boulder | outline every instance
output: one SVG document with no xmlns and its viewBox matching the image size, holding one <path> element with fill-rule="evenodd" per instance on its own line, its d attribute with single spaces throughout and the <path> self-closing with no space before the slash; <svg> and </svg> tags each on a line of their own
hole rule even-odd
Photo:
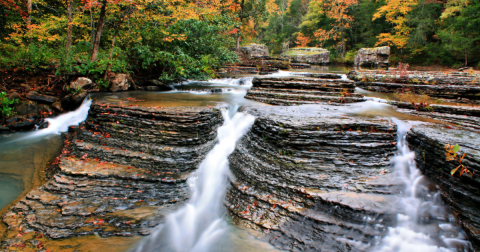
<svg viewBox="0 0 480 252">
<path fill-rule="evenodd" d="M 121 91 L 127 91 L 130 86 L 129 78 L 130 80 L 130 78 L 128 74 L 112 74 L 110 78 L 110 80 L 111 84 L 110 89 L 112 92 Z"/>
<path fill-rule="evenodd" d="M 54 102 L 51 106 L 52 107 L 58 111 L 62 111 L 63 110 L 61 104 L 61 102 L 57 101 L 58 102 Z"/>
<path fill-rule="evenodd" d="M 80 77 L 70 83 L 70 88 L 76 90 L 81 89 L 85 89 L 91 86 L 92 85 L 92 81 L 88 78 L 84 77 Z"/>
<path fill-rule="evenodd" d="M 61 101 L 61 108 L 63 108 L 69 110 L 73 110 L 79 107 L 83 101 L 87 96 L 88 95 L 87 91 L 84 91 L 84 89 L 81 93 L 77 94 L 70 94 L 64 97 Z"/>
<path fill-rule="evenodd" d="M 367 48 L 363 48 L 359 50 L 357 55 L 355 56 L 354 63 L 357 66 L 367 65 L 384 66 L 388 66 L 389 64 L 390 47 L 388 46 L 382 46 L 384 47 Z"/>
<path fill-rule="evenodd" d="M 52 96 L 40 94 L 34 91 L 32 91 L 28 93 L 27 96 L 28 99 L 37 101 L 49 103 L 53 103 L 59 100 L 57 99 L 59 98 Z"/>
<path fill-rule="evenodd" d="M 321 48 L 309 47 L 305 47 L 307 48 L 294 48 L 290 49 L 286 52 L 285 52 L 283 56 L 289 58 L 294 63 L 320 64 L 324 64 L 329 63 L 330 53 L 328 50 Z"/>
<path fill-rule="evenodd" d="M 251 45 L 245 46 L 239 48 L 239 54 L 241 58 L 245 59 L 249 59 L 263 57 L 267 56 L 268 58 L 269 54 L 268 48 L 266 45 L 256 44 L 252 43 Z"/>
</svg>

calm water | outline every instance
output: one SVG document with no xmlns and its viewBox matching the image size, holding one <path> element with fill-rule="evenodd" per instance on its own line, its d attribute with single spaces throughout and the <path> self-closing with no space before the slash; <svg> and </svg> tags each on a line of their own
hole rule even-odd
<svg viewBox="0 0 480 252">
<path fill-rule="evenodd" d="M 19 140 L 30 133 L 16 133 L 14 134 L 0 135 L 0 210 L 7 206 L 13 201 L 20 196 L 31 190 L 35 186 L 40 185 L 40 176 L 49 161 L 56 157 L 60 150 L 62 143 L 61 135 L 55 135 L 43 136 L 32 139 Z"/>
</svg>

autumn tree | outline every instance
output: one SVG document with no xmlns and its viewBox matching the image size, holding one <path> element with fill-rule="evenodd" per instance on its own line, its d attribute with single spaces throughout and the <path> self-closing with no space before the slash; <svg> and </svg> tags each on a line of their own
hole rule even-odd
<svg viewBox="0 0 480 252">
<path fill-rule="evenodd" d="M 322 44 L 327 40 L 331 39 L 337 42 L 337 47 L 340 49 L 342 60 L 344 56 L 346 51 L 346 38 L 347 32 L 351 31 L 352 24 L 354 20 L 354 16 L 350 13 L 349 13 L 352 7 L 358 4 L 358 0 L 313 0 L 310 4 L 310 11 L 318 13 L 318 15 L 323 16 L 331 20 L 330 27 L 326 29 L 320 28 L 314 33 L 315 38 Z"/>
<path fill-rule="evenodd" d="M 417 0 L 387 0 L 386 5 L 380 7 L 373 17 L 372 22 L 381 17 L 385 17 L 386 21 L 392 24 L 393 26 L 392 32 L 382 33 L 377 36 L 378 41 L 375 45 L 380 45 L 385 44 L 396 47 L 402 49 L 406 47 L 412 28 L 408 26 L 408 21 L 407 16 L 417 4 Z"/>
</svg>

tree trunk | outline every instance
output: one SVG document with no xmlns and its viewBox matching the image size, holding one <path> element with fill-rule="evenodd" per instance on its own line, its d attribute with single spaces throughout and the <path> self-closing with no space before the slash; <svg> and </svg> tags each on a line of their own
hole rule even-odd
<svg viewBox="0 0 480 252">
<path fill-rule="evenodd" d="M 27 3 L 27 10 L 28 14 L 27 23 L 29 25 L 31 24 L 32 8 L 32 0 L 28 0 Z"/>
<path fill-rule="evenodd" d="M 467 62 L 468 64 L 467 57 L 468 59 L 467 49 L 465 49 L 465 67 L 467 67 Z"/>
<path fill-rule="evenodd" d="M 96 59 L 98 54 L 100 43 L 101 36 L 105 21 L 106 11 L 107 0 L 103 0 L 102 3 L 102 5 L 100 13 L 100 18 L 98 24 L 97 30 L 95 36 L 95 41 L 93 47 L 91 58 L 91 62 L 94 62 Z"/>
<path fill-rule="evenodd" d="M 238 52 L 240 47 L 240 43 L 241 37 L 240 29 L 241 27 L 239 27 L 239 30 L 237 34 L 236 45 L 236 51 Z M 240 6 L 240 23 L 242 27 L 243 24 L 243 12 L 244 4 L 244 0 L 242 0 Z"/>
<path fill-rule="evenodd" d="M 66 55 L 68 55 L 70 48 L 72 44 L 72 35 L 73 27 L 72 22 L 73 4 L 73 0 L 68 0 L 67 11 L 68 18 L 67 33 L 66 53 Z"/>
<path fill-rule="evenodd" d="M 116 29 L 114 32 L 114 36 L 113 36 L 111 48 L 109 58 L 111 59 L 113 55 L 113 52 L 116 38 L 117 34 Z"/>
</svg>

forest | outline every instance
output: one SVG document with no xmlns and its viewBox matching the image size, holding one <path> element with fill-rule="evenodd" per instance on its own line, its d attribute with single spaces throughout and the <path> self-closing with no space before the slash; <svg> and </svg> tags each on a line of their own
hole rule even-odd
<svg viewBox="0 0 480 252">
<path fill-rule="evenodd" d="M 330 61 L 334 63 L 351 64 L 359 48 L 389 45 L 392 50 L 391 61 L 422 65 L 436 64 L 458 68 L 464 66 L 480 67 L 480 1 L 461 0 L 220 0 L 65 0 L 0 0 L 0 69 L 33 71 L 37 69 L 54 69 L 57 75 L 76 73 L 100 76 L 108 71 L 140 74 L 160 73 L 160 80 L 170 81 L 183 78 L 196 79 L 211 78 L 219 67 L 229 64 L 235 64 L 239 60 L 235 50 L 250 43 L 266 44 L 272 55 L 278 55 L 292 47 L 320 47 L 330 50 Z"/>
</svg>

